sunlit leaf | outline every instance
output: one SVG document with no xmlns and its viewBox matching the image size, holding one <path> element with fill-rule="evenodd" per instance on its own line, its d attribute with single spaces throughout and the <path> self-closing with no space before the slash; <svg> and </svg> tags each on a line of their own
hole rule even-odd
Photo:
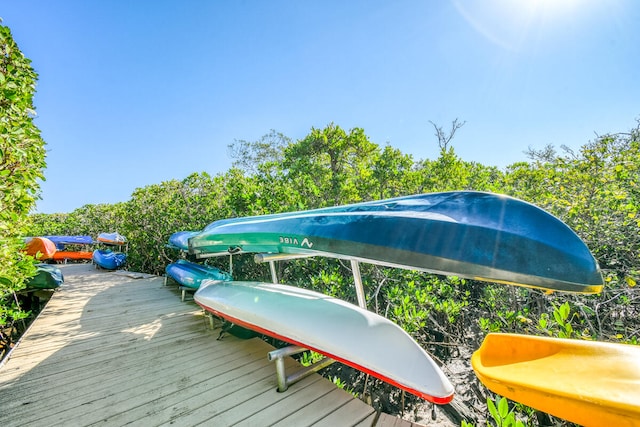
<svg viewBox="0 0 640 427">
<path fill-rule="evenodd" d="M 506 418 L 509 411 L 508 402 L 509 401 L 505 398 L 503 397 L 499 400 L 498 405 L 498 411 L 501 418 L 501 419 L 505 419 Z"/>
</svg>

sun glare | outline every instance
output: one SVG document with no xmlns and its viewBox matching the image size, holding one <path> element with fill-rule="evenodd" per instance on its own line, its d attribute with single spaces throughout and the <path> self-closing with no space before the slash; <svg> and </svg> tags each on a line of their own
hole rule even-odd
<svg viewBox="0 0 640 427">
<path fill-rule="evenodd" d="M 453 4 L 462 17 L 479 33 L 488 40 L 506 49 L 517 50 L 534 34 L 538 35 L 542 32 L 551 32 L 563 28 L 576 25 L 590 1 L 583 0 L 452 0 Z"/>
</svg>

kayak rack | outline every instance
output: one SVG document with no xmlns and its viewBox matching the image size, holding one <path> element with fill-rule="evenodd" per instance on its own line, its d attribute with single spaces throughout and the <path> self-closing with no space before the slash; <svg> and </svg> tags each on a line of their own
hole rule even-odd
<svg viewBox="0 0 640 427">
<path fill-rule="evenodd" d="M 275 253 L 259 253 L 254 255 L 254 262 L 261 263 L 268 262 L 269 264 L 272 280 L 275 285 L 278 281 L 275 265 L 275 261 L 283 261 L 287 260 L 304 258 L 313 257 L 313 254 L 297 254 Z"/>
<path fill-rule="evenodd" d="M 264 263 L 268 261 L 273 283 L 278 283 L 278 280 L 275 266 L 275 262 L 288 260 L 305 258 L 317 256 L 323 254 L 309 253 L 258 253 L 254 255 L 254 262 L 259 263 Z M 366 309 L 366 300 L 364 292 L 359 263 L 358 259 L 347 257 L 336 257 L 342 259 L 346 259 L 350 260 L 358 304 L 361 308 Z M 231 248 L 226 252 L 218 252 L 206 254 L 198 254 L 198 258 L 205 258 L 229 255 L 229 266 L 230 274 L 233 274 L 233 264 L 232 259 L 234 254 L 242 253 L 241 248 Z"/>
<path fill-rule="evenodd" d="M 259 253 L 254 256 L 254 261 L 257 263 L 269 262 L 273 283 L 278 283 L 278 280 L 275 267 L 275 261 L 279 261 L 312 257 L 316 254 L 295 254 L 273 253 Z M 359 264 L 358 260 L 352 258 L 348 258 L 351 264 L 358 304 L 361 308 L 366 309 L 366 302 Z"/>
<path fill-rule="evenodd" d="M 268 361 L 274 361 L 276 365 L 277 385 L 278 385 L 277 392 L 283 392 L 287 390 L 289 386 L 326 367 L 335 362 L 334 360 L 326 357 L 311 365 L 303 368 L 288 375 L 286 373 L 284 358 L 296 354 L 309 350 L 299 346 L 290 346 L 274 350 L 268 353 Z"/>
<path fill-rule="evenodd" d="M 186 297 L 186 293 L 189 292 L 194 292 L 196 291 L 192 288 L 187 287 L 182 285 L 179 285 L 179 289 L 181 292 L 181 301 L 184 302 Z M 164 277 L 163 286 L 167 286 L 168 284 L 169 276 L 165 274 L 163 277 Z"/>
<path fill-rule="evenodd" d="M 202 254 L 197 254 L 195 258 L 202 259 L 210 258 L 214 257 L 229 256 L 229 274 L 233 275 L 233 255 L 242 253 L 242 250 L 238 248 L 231 248 L 227 251 L 221 252 L 217 252 Z"/>
<path fill-rule="evenodd" d="M 270 351 L 267 355 L 268 360 L 275 363 L 276 368 L 277 388 L 277 392 L 285 392 L 289 386 L 324 368 L 329 366 L 335 362 L 335 360 L 327 357 L 324 357 L 320 360 L 308 366 L 291 373 L 287 376 L 284 358 L 309 350 L 300 346 L 293 345 Z M 214 316 L 209 312 L 203 310 L 208 321 L 210 329 L 214 329 Z"/>
<path fill-rule="evenodd" d="M 334 363 L 336 361 L 325 356 L 321 360 L 287 375 L 284 358 L 309 350 L 300 346 L 293 345 L 274 350 L 268 353 L 268 360 L 274 362 L 276 366 L 277 388 L 277 392 L 285 392 L 289 386 Z M 302 253 L 298 254 L 274 253 L 258 253 L 254 255 L 254 262 L 259 263 L 264 263 L 268 261 L 273 283 L 278 283 L 278 279 L 275 264 L 276 261 L 280 261 L 312 257 L 317 254 Z M 362 308 L 366 310 L 366 302 L 358 260 L 350 258 L 350 261 L 357 295 L 358 305 Z M 232 271 L 232 255 L 242 251 L 230 251 L 225 253 L 213 253 L 198 257 L 201 258 L 225 255 L 229 255 L 230 270 Z M 211 327 L 213 327 L 213 317 L 210 316 Z"/>
</svg>

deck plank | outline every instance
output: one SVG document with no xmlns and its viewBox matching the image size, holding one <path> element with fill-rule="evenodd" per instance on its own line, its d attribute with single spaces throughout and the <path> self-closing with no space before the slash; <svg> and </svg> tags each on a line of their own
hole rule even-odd
<svg viewBox="0 0 640 427">
<path fill-rule="evenodd" d="M 355 425 L 363 421 L 369 417 L 375 414 L 375 409 L 358 399 L 350 399 L 344 404 L 313 424 L 314 427 L 333 427 L 339 425 L 343 425 L 345 419 L 352 419 Z M 370 421 L 368 425 L 372 425 Z"/>
<path fill-rule="evenodd" d="M 89 264 L 68 264 L 61 266 L 66 281 L 54 295 L 0 369 L 0 403 L 3 426 L 106 425 L 167 425 L 178 426 L 239 424 L 244 426 L 285 425 L 370 425 L 375 416 L 374 409 L 340 389 L 316 373 L 289 387 L 283 394 L 276 391 L 275 365 L 267 360 L 267 353 L 274 348 L 260 339 L 242 340 L 229 335 L 218 341 L 219 330 L 211 330 L 200 308 L 191 301 L 180 302 L 180 291 L 173 285 L 165 286 L 163 278 L 97 270 Z M 378 425 L 395 425 L 399 418 L 381 416 Z M 295 360 L 286 358 L 288 370 L 300 367 Z"/>
</svg>

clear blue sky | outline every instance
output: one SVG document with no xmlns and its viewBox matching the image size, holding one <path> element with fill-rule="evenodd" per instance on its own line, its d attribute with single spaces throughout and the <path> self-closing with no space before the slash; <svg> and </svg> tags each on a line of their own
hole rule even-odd
<svg viewBox="0 0 640 427">
<path fill-rule="evenodd" d="M 529 147 L 542 148 L 548 144 L 578 148 L 601 134 L 630 130 L 640 116 L 640 2 L 632 0 L 387 0 L 319 1 L 109 0 L 2 0 L 0 16 L 39 75 L 36 98 L 37 122 L 49 152 L 38 212 L 69 212 L 86 204 L 126 202 L 136 188 L 184 177 L 193 172 L 224 173 L 232 164 L 226 147 L 236 139 L 255 141 L 273 129 L 296 140 L 332 122 L 346 129 L 361 127 L 373 142 L 383 146 L 387 143 L 419 159 L 438 157 L 437 143 L 430 120 L 447 129 L 455 118 L 466 122 L 452 143 L 462 159 L 502 167 L 527 159 L 523 152 Z"/>
</svg>

